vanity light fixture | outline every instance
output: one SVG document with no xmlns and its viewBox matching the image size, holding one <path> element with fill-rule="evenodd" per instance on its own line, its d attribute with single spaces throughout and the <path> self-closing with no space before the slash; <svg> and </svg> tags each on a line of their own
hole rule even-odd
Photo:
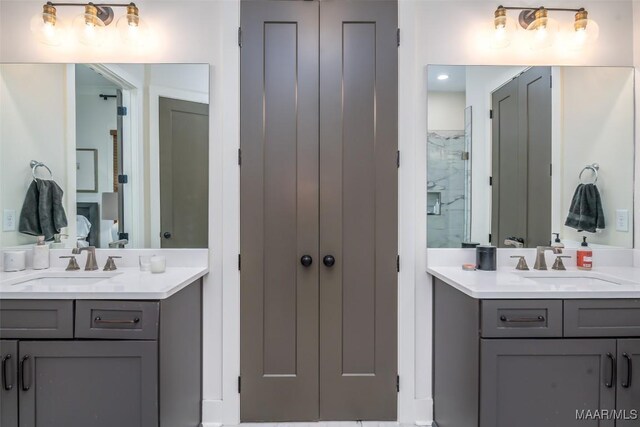
<svg viewBox="0 0 640 427">
<path fill-rule="evenodd" d="M 560 31 L 559 22 L 549 16 L 549 12 L 575 12 L 574 22 L 570 28 L 570 34 L 571 46 L 575 48 L 581 48 L 596 41 L 599 34 L 599 27 L 596 22 L 588 18 L 588 12 L 583 8 L 576 9 L 566 8 L 550 8 L 540 7 L 536 9 L 531 9 L 520 7 L 507 7 L 500 5 L 494 13 L 492 47 L 497 48 L 503 48 L 509 46 L 514 37 L 518 27 L 515 21 L 507 16 L 507 10 L 520 10 L 518 20 L 519 26 L 527 31 L 530 47 L 535 50 L 547 48 L 554 44 Z"/>
<path fill-rule="evenodd" d="M 43 12 L 33 17 L 31 21 L 31 29 L 40 42 L 51 45 L 58 45 L 62 43 L 65 35 L 66 24 L 57 16 L 56 7 L 65 6 L 75 7 L 79 6 L 84 8 L 83 12 L 74 19 L 72 25 L 73 32 L 79 41 L 84 44 L 96 47 L 102 44 L 106 36 L 106 27 L 114 21 L 114 7 L 126 7 L 126 14 L 119 18 L 115 26 L 122 41 L 128 44 L 138 44 L 145 39 L 147 31 L 147 24 L 139 17 L 139 10 L 135 3 L 122 4 L 112 3 L 61 3 L 47 2 L 43 7 Z"/>
</svg>

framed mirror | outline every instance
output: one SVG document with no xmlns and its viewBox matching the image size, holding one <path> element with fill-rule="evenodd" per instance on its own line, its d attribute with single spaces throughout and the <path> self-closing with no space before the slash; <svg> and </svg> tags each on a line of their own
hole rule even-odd
<svg viewBox="0 0 640 427">
<path fill-rule="evenodd" d="M 101 248 L 203 248 L 208 246 L 209 122 L 209 67 L 205 64 L 1 64 L 0 69 L 0 119 L 1 123 L 0 154 L 2 191 L 0 195 L 0 212 L 15 219 L 13 225 L 3 227 L 0 244 L 3 248 L 34 244 L 37 234 L 44 234 L 50 242 L 61 236 L 61 247 L 94 246 Z M 54 222 L 37 213 L 43 209 L 53 214 Z M 44 200 L 51 195 L 51 202 Z"/>
<path fill-rule="evenodd" d="M 634 69 L 623 67 L 433 66 L 428 67 L 427 210 L 427 239 L 429 248 L 450 248 L 471 247 L 476 244 L 491 244 L 501 247 L 534 247 L 548 244 L 558 239 L 568 247 L 578 247 L 585 237 L 592 247 L 633 248 L 634 166 Z"/>
</svg>

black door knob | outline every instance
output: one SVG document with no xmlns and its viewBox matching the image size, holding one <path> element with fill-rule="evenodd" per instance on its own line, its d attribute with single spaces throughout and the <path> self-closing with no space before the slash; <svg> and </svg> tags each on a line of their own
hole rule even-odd
<svg viewBox="0 0 640 427">
<path fill-rule="evenodd" d="M 311 265 L 313 261 L 311 256 L 309 255 L 303 255 L 300 260 L 301 264 L 305 267 L 309 267 Z"/>
<path fill-rule="evenodd" d="M 163 236 L 166 239 L 170 239 L 172 236 L 173 235 L 169 232 L 165 232 L 164 231 Z"/>
<path fill-rule="evenodd" d="M 331 267 L 335 264 L 335 258 L 331 255 L 326 255 L 323 259 L 324 266 Z"/>
</svg>

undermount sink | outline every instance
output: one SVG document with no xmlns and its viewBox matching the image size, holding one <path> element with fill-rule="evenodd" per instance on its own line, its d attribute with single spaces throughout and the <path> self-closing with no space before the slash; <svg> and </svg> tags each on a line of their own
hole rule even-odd
<svg viewBox="0 0 640 427">
<path fill-rule="evenodd" d="M 619 286 L 621 283 L 591 275 L 584 275 L 566 276 L 558 274 L 553 276 L 547 275 L 524 275 L 523 277 L 544 285 L 567 286 L 579 286 L 583 287 L 596 286 L 603 286 L 612 285 Z"/>
<path fill-rule="evenodd" d="M 27 278 L 23 281 L 18 282 L 13 284 L 13 286 L 43 286 L 47 287 L 64 286 L 86 286 L 95 284 L 115 276 L 120 273 L 96 271 L 94 272 L 80 272 L 50 273 L 43 273 L 40 276 L 32 278 Z"/>
</svg>

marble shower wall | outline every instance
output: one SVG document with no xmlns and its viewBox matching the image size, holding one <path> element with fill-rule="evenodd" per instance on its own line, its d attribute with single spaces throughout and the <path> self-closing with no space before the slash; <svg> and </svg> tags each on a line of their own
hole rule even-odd
<svg viewBox="0 0 640 427">
<path fill-rule="evenodd" d="M 428 147 L 427 166 L 428 194 L 427 243 L 429 248 L 460 248 L 461 242 L 468 239 L 469 221 L 469 215 L 466 208 L 468 197 L 468 181 L 469 173 L 467 164 L 469 156 L 466 146 L 465 130 L 458 131 L 429 131 L 427 141 Z"/>
</svg>

